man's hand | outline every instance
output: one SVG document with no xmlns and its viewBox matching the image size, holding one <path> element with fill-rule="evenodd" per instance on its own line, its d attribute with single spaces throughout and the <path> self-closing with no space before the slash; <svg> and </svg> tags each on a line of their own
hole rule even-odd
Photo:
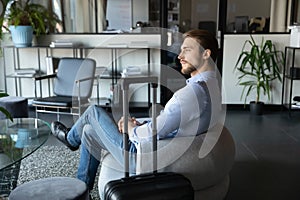
<svg viewBox="0 0 300 200">
<path fill-rule="evenodd" d="M 131 117 L 133 118 L 129 118 L 128 121 L 128 133 L 129 135 L 132 131 L 132 130 L 134 127 L 139 125 L 139 122 L 135 119 L 137 118 Z M 121 118 L 118 122 L 118 128 L 121 133 L 124 133 L 124 119 L 122 116 Z"/>
</svg>

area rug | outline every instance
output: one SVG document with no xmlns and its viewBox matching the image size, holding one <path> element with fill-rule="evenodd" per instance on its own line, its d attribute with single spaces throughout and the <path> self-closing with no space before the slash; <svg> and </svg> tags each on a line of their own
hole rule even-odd
<svg viewBox="0 0 300 200">
<path fill-rule="evenodd" d="M 29 156 L 22 160 L 20 170 L 18 181 L 18 185 L 26 182 L 43 178 L 60 176 L 67 177 L 76 177 L 77 172 L 77 168 L 79 160 L 79 155 L 80 157 L 79 151 L 70 151 L 67 147 L 63 146 L 48 146 L 46 144 Z M 92 191 L 91 196 L 93 200 L 100 200 L 98 192 L 97 183 L 98 177 L 96 177 L 96 182 Z"/>
</svg>

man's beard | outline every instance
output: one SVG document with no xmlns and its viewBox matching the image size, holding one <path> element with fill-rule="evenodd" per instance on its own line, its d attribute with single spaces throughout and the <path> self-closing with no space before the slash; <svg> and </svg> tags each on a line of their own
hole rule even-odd
<svg viewBox="0 0 300 200">
<path fill-rule="evenodd" d="M 184 75 L 189 75 L 197 69 L 195 67 L 190 65 L 189 67 L 185 68 L 181 68 L 181 73 L 186 74 Z"/>
</svg>

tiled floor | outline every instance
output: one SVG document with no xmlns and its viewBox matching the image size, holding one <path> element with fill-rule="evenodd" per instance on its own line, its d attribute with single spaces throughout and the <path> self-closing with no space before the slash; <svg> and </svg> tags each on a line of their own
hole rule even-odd
<svg viewBox="0 0 300 200">
<path fill-rule="evenodd" d="M 270 199 L 274 200 L 281 199 L 300 199 L 300 191 L 299 193 L 300 182 L 300 113 L 292 113 L 291 119 L 287 112 L 268 112 L 261 116 L 251 116 L 248 111 L 236 111 L 232 110 L 227 112 L 226 125 L 233 135 L 236 145 L 236 156 L 235 163 L 231 172 L 231 184 L 227 198 L 227 200 L 254 200 L 258 199 L 265 200 Z"/>
<path fill-rule="evenodd" d="M 288 113 L 279 111 L 266 112 L 261 116 L 253 116 L 247 111 L 239 109 L 227 109 L 226 125 L 232 134 L 236 145 L 236 157 L 234 165 L 230 174 L 231 180 L 231 185 L 226 200 L 269 200 L 286 199 L 290 200 L 295 199 L 300 199 L 300 192 L 299 192 L 300 184 L 300 113 L 292 113 L 292 117 L 289 117 Z M 48 144 L 55 144 L 60 145 L 55 138 L 50 138 Z M 46 121 L 53 121 L 56 117 L 45 117 Z M 67 121 L 67 123 L 72 123 L 72 120 Z"/>
</svg>

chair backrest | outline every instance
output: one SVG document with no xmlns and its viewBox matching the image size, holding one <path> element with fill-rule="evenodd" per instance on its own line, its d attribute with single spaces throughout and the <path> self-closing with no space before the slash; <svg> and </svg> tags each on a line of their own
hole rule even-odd
<svg viewBox="0 0 300 200">
<path fill-rule="evenodd" d="M 78 80 L 88 78 L 93 78 L 95 75 L 96 64 L 95 60 L 88 58 L 61 58 L 59 62 L 57 76 L 55 80 L 54 87 L 54 94 L 58 96 L 78 96 L 78 90 L 75 81 Z M 80 85 L 80 96 L 83 98 L 87 98 L 91 96 L 93 83 L 93 79 L 82 82 Z"/>
</svg>

